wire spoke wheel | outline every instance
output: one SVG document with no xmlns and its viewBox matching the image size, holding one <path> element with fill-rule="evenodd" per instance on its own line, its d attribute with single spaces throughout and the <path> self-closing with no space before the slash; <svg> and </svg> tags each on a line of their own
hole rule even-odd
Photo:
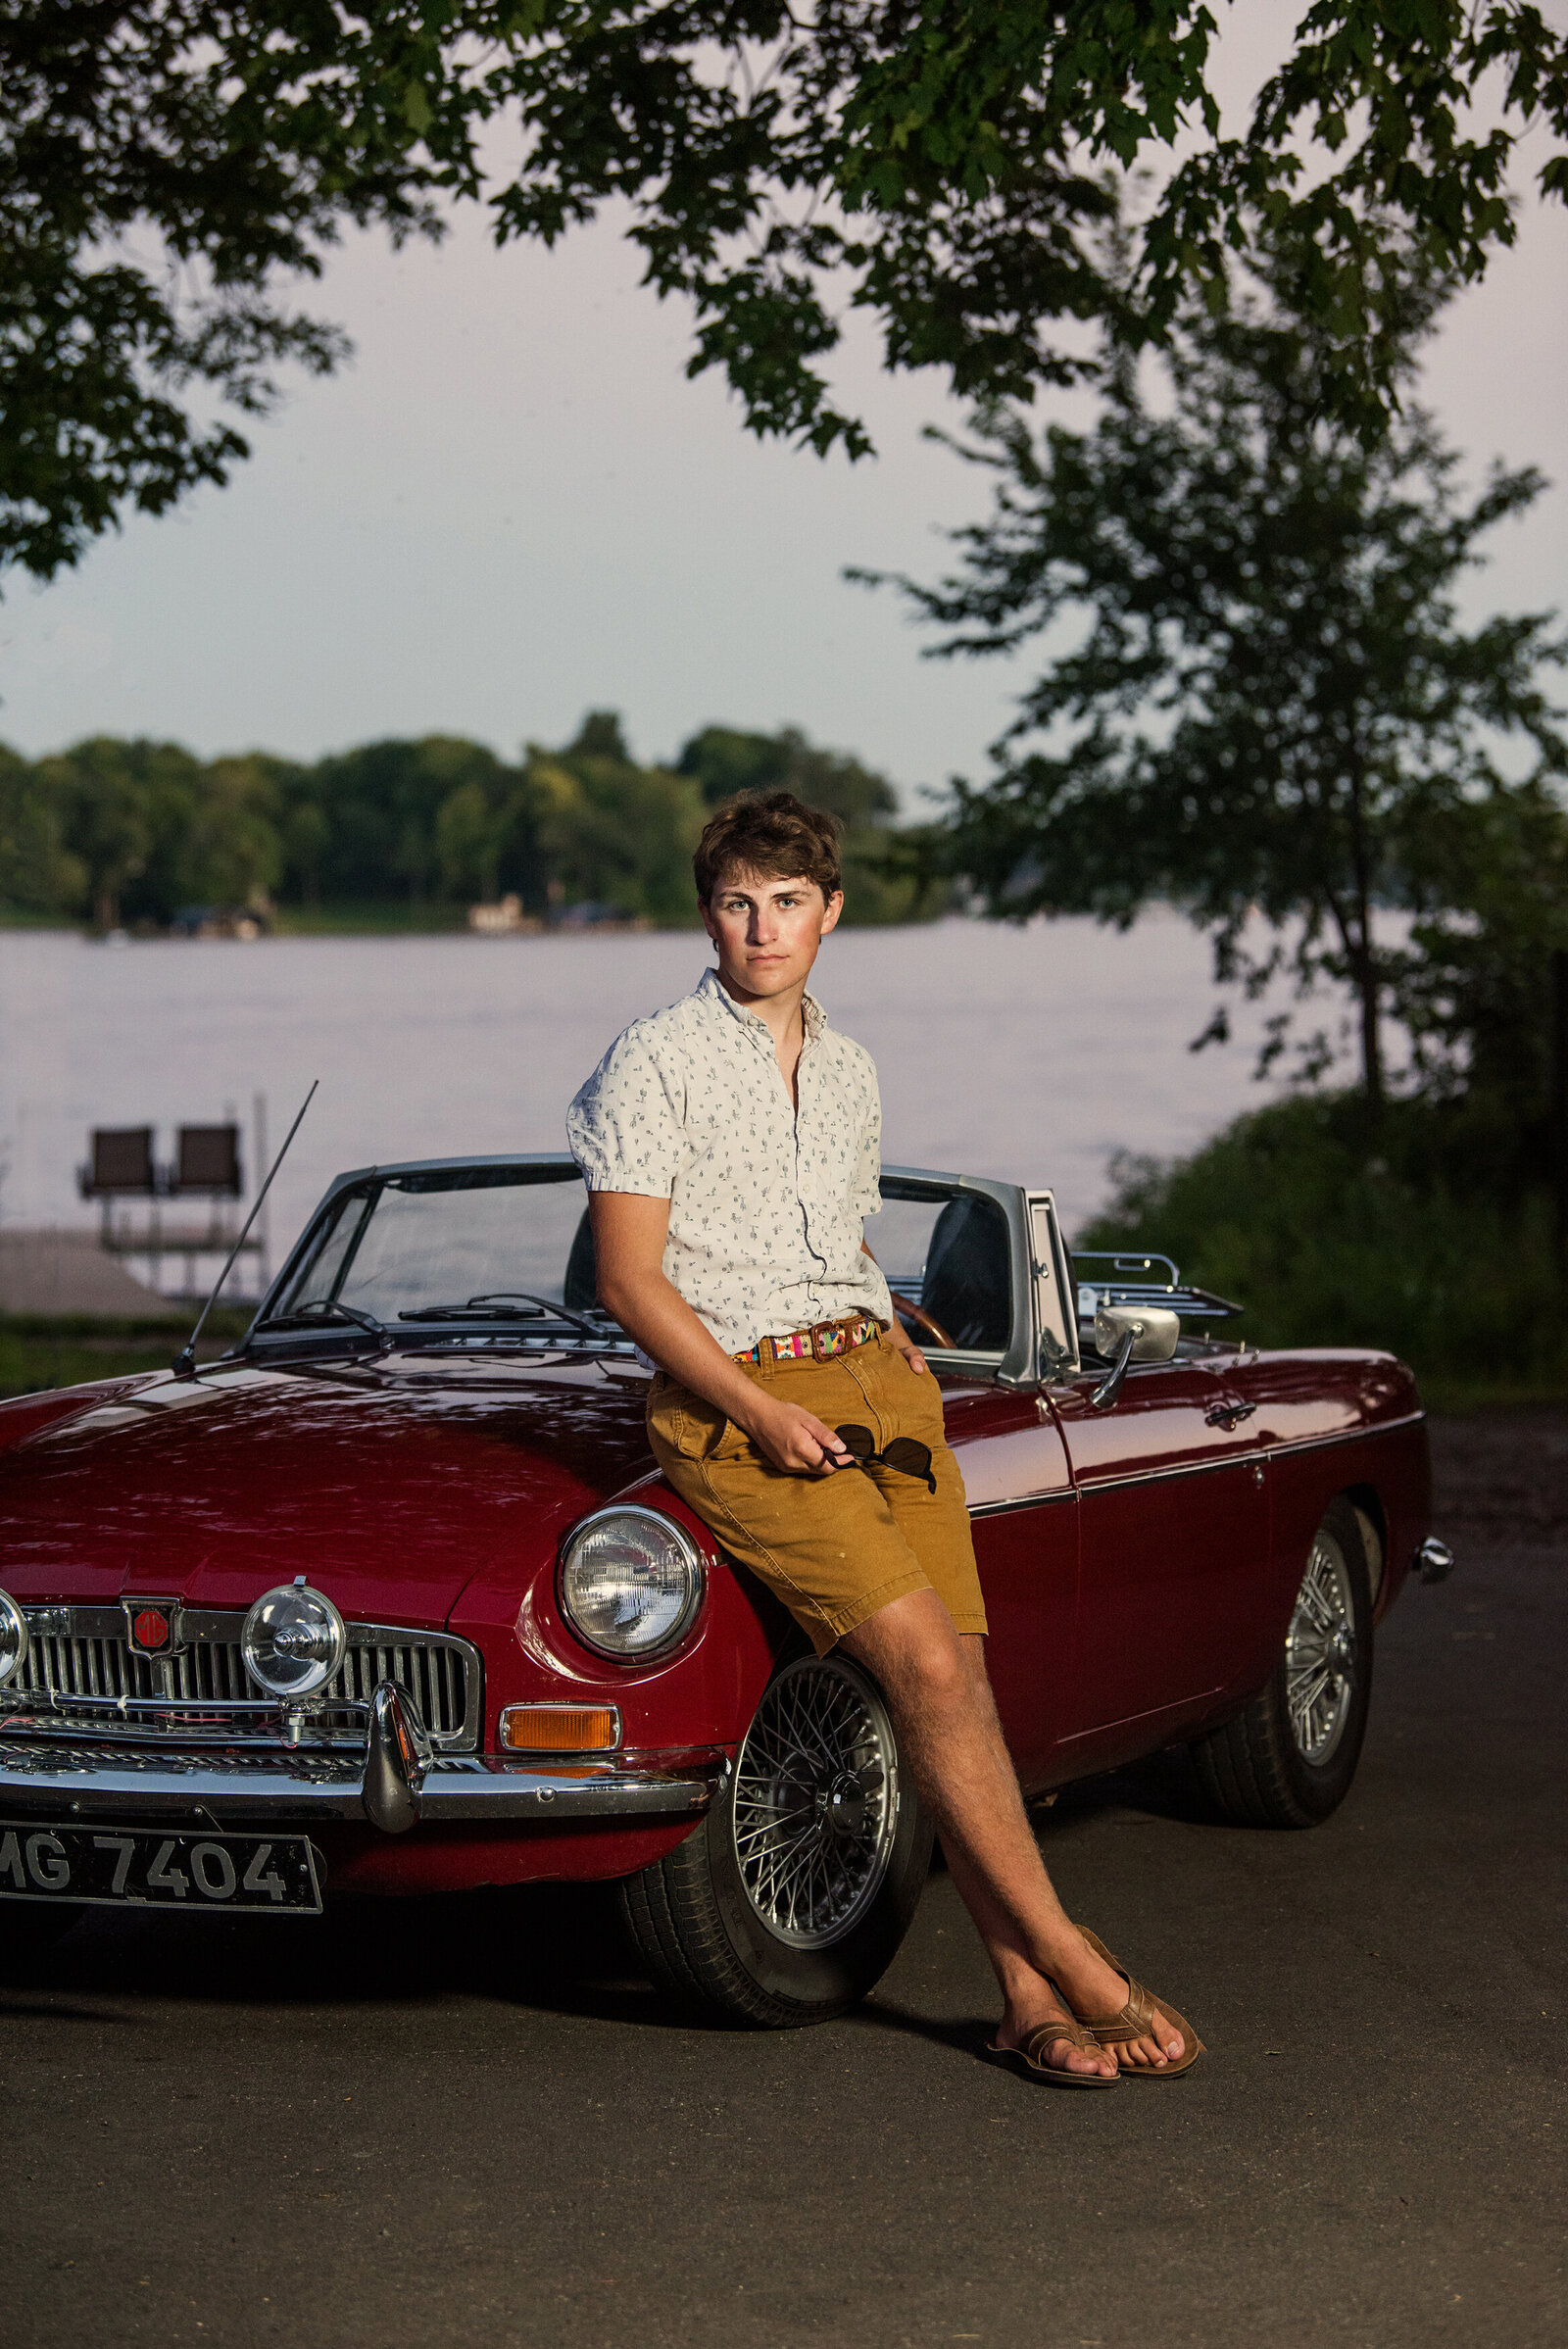
<svg viewBox="0 0 1568 2349">
<path fill-rule="evenodd" d="M 1232 1718 L 1193 1741 L 1191 1750 L 1200 1783 L 1218 1814 L 1239 1824 L 1293 1829 L 1313 1827 L 1331 1815 L 1348 1794 L 1357 1769 L 1369 1712 L 1375 1658 L 1374 1601 L 1366 1536 L 1371 1524 L 1348 1494 L 1332 1499 L 1309 1547 L 1271 1676 Z"/>
<path fill-rule="evenodd" d="M 911 1783 L 902 1779 L 893 1724 L 874 1682 L 846 1656 L 815 1658 L 795 1651 L 759 1692 L 737 1758 L 702 1821 L 682 1841 L 622 1884 L 622 1915 L 652 1979 L 679 1998 L 758 2028 L 793 2028 L 842 2014 L 866 1995 L 890 1965 L 914 1916 L 929 1866 L 933 1828 Z"/>
<path fill-rule="evenodd" d="M 1342 1547 L 1326 1527 L 1316 1536 L 1297 1597 L 1286 1645 L 1285 1693 L 1292 1737 L 1303 1760 L 1320 1767 L 1332 1757 L 1343 1736 L 1352 1708 L 1358 1669 L 1355 1603 L 1349 1571 Z"/>
<path fill-rule="evenodd" d="M 746 1893 L 767 1931 L 792 1947 L 823 1950 L 850 1933 L 876 1899 L 892 1856 L 899 1815 L 897 1749 L 890 1722 L 871 1684 L 851 1667 L 830 1657 L 802 1659 L 783 1670 L 768 1688 L 737 1760 L 733 1815 L 734 1853 Z"/>
</svg>

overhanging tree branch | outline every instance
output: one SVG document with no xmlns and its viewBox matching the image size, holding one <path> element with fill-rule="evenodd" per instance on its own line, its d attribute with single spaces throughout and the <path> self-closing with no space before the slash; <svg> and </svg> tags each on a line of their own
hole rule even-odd
<svg viewBox="0 0 1568 2349">
<path fill-rule="evenodd" d="M 1216 16 L 1191 0 L 820 0 L 808 14 L 766 0 L 14 0 L 0 15 L 0 398 L 19 450 L 6 482 L 2 554 L 47 578 L 131 503 L 158 512 L 196 481 L 221 479 L 244 446 L 184 416 L 183 396 L 202 384 L 263 413 L 282 364 L 332 365 L 342 340 L 294 317 L 278 288 L 315 273 L 345 223 L 433 236 L 454 200 L 486 201 L 497 237 L 554 242 L 612 204 L 625 206 L 651 287 L 692 306 L 691 372 L 722 368 L 752 430 L 856 456 L 870 447 L 863 420 L 835 402 L 828 367 L 852 311 L 874 322 L 889 368 L 939 367 L 957 393 L 995 404 L 1078 378 L 1083 363 L 1058 321 L 1113 318 L 1125 341 L 1164 335 L 1194 294 L 1223 309 L 1230 269 L 1265 234 L 1293 256 L 1289 302 L 1317 334 L 1319 396 L 1359 428 L 1377 428 L 1397 397 L 1402 250 L 1456 280 L 1477 275 L 1515 232 L 1508 198 L 1516 140 L 1532 124 L 1568 139 L 1568 36 L 1514 0 L 1471 10 L 1446 0 L 1318 0 L 1242 137 L 1222 139 L 1208 77 Z M 1167 152 L 1178 137 L 1197 144 L 1135 233 L 1131 270 L 1106 274 L 1096 240 L 1108 204 L 1100 173 Z M 118 301 L 124 315 L 90 370 L 73 365 L 73 336 Z M 505 121 L 521 157 L 512 174 L 487 180 L 484 140 Z M 1545 194 L 1568 194 L 1568 159 L 1552 154 L 1538 174 Z M 1480 98 L 1500 104 L 1501 122 L 1476 118 Z"/>
</svg>

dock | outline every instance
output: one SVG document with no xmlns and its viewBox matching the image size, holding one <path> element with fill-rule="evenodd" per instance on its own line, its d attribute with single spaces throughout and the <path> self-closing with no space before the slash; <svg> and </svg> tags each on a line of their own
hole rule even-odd
<svg viewBox="0 0 1568 2349">
<path fill-rule="evenodd" d="M 97 1234 L 75 1230 L 0 1230 L 0 1314 L 11 1316 L 76 1316 L 107 1319 L 182 1319 L 184 1308 L 135 1278 L 117 1257 L 102 1248 Z"/>
</svg>

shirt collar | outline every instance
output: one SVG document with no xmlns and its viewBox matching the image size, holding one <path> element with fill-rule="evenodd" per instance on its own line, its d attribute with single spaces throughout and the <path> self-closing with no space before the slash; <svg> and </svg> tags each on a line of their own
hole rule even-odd
<svg viewBox="0 0 1568 2349">
<path fill-rule="evenodd" d="M 704 973 L 694 994 L 711 1009 L 716 1003 L 752 1033 L 757 1041 L 765 1043 L 770 1052 L 774 1049 L 771 1031 L 758 1013 L 738 1003 L 724 987 L 715 968 L 709 967 Z M 806 1043 L 815 1043 L 826 1024 L 825 1014 L 813 997 L 808 992 L 803 996 L 803 1021 Z"/>
</svg>

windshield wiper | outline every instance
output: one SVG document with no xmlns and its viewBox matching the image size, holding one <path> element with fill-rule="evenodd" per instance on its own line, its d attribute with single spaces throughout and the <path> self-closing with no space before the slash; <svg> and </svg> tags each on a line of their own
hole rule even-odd
<svg viewBox="0 0 1568 2349">
<path fill-rule="evenodd" d="M 398 1319 L 404 1322 L 455 1321 L 479 1319 L 500 1320 L 548 1319 L 565 1323 L 590 1338 L 600 1338 L 606 1334 L 584 1316 L 531 1292 L 485 1293 L 469 1297 L 464 1305 L 450 1305 L 399 1310 Z"/>
<path fill-rule="evenodd" d="M 302 1324 L 314 1327 L 329 1326 L 332 1321 L 347 1322 L 358 1326 L 379 1341 L 387 1342 L 392 1334 L 385 1325 L 362 1310 L 339 1299 L 316 1298 L 298 1306 L 290 1314 L 271 1317 L 265 1326 L 270 1329 L 285 1328 Z"/>
</svg>

